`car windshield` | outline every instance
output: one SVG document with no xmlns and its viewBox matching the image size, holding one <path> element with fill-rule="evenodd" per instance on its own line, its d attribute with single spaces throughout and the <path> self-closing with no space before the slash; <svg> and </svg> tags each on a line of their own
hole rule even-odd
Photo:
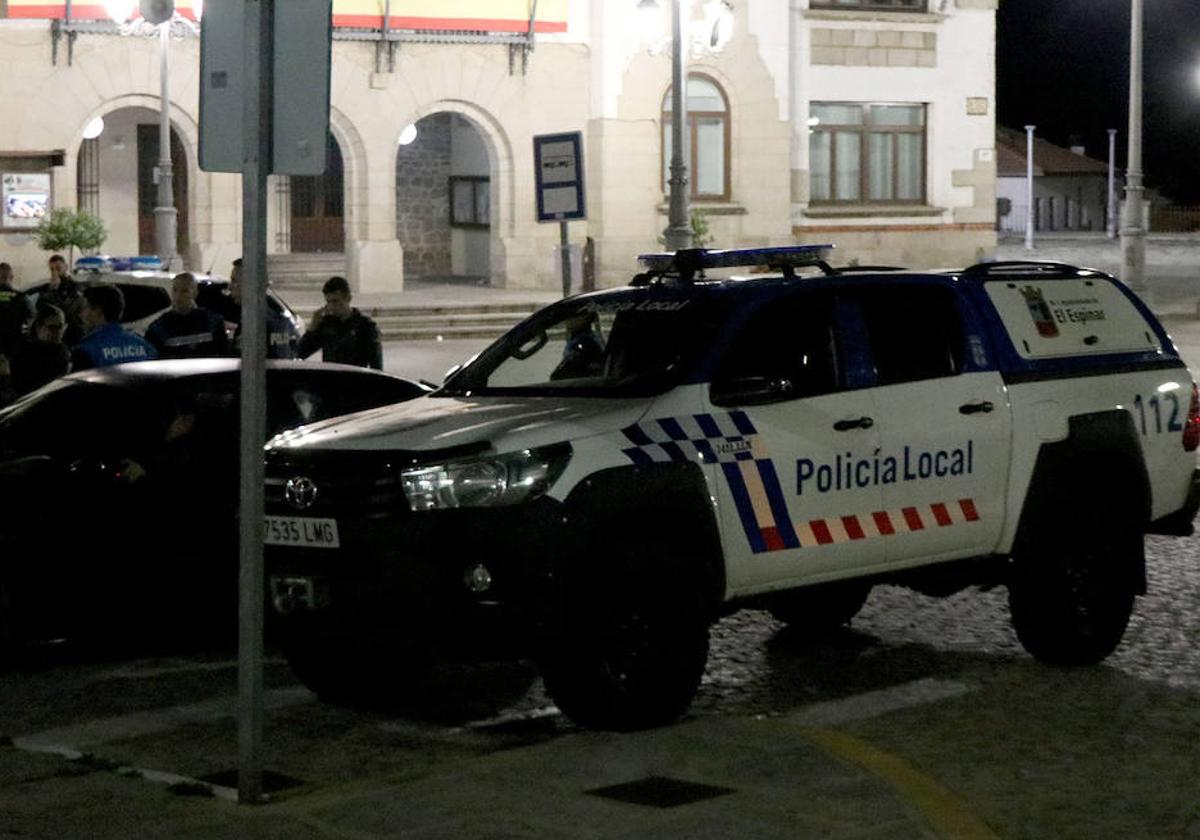
<svg viewBox="0 0 1200 840">
<path fill-rule="evenodd" d="M 503 337 L 449 379 L 438 395 L 489 394 L 567 395 L 592 397 L 637 396 L 658 393 L 676 384 L 702 353 L 711 346 L 728 307 L 712 297 L 695 295 L 691 289 L 659 288 L 636 289 L 573 299 L 549 306 Z"/>
</svg>

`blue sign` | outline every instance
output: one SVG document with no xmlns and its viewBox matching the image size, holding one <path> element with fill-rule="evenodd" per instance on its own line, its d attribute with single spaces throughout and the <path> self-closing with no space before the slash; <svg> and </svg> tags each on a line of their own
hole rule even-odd
<svg viewBox="0 0 1200 840">
<path fill-rule="evenodd" d="M 581 132 L 534 136 L 535 176 L 537 199 L 537 214 L 539 222 L 562 222 L 587 218 L 584 180 L 582 138 Z"/>
</svg>

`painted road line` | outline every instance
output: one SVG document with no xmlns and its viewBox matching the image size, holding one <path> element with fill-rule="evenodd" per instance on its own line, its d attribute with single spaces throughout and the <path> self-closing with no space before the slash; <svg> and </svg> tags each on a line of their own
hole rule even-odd
<svg viewBox="0 0 1200 840">
<path fill-rule="evenodd" d="M 462 725 L 445 730 L 448 734 L 456 734 L 464 732 L 484 730 L 501 726 L 557 716 L 562 714 L 556 705 L 548 705 L 537 709 L 500 715 L 495 717 L 468 722 Z"/>
<path fill-rule="evenodd" d="M 174 730 L 188 724 L 205 723 L 236 716 L 238 699 L 234 694 L 212 700 L 185 706 L 169 707 L 46 730 L 28 735 L 13 738 L 14 746 L 25 750 L 47 751 L 51 748 L 65 750 L 81 750 L 118 740 Z M 313 702 L 316 696 L 303 687 L 295 686 L 267 691 L 264 695 L 264 709 L 273 710 Z"/>
<path fill-rule="evenodd" d="M 786 716 L 791 722 L 810 727 L 830 727 L 854 721 L 865 720 L 895 711 L 962 696 L 976 689 L 971 686 L 957 681 L 926 678 L 897 686 L 853 695 L 845 698 L 808 705 Z"/>
<path fill-rule="evenodd" d="M 930 777 L 924 774 L 904 759 L 881 750 L 862 740 L 843 732 L 815 729 L 801 729 L 804 736 L 831 755 L 867 770 L 895 789 L 903 799 L 917 808 L 935 831 L 948 840 L 998 840 L 998 836 L 974 813 L 963 799 Z"/>
</svg>

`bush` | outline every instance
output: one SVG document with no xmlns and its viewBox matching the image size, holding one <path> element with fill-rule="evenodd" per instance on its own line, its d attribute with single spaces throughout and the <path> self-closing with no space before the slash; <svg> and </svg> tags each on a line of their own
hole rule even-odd
<svg viewBox="0 0 1200 840">
<path fill-rule="evenodd" d="M 87 212 L 62 208 L 54 210 L 39 225 L 35 231 L 40 249 L 48 251 L 61 251 L 65 249 L 69 251 L 68 265 L 74 265 L 74 249 L 78 248 L 83 252 L 98 250 L 107 238 L 107 232 L 102 221 L 97 217 Z"/>
</svg>

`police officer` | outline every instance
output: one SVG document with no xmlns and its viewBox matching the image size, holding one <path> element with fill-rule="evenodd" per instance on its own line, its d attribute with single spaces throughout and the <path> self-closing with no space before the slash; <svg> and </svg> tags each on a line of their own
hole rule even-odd
<svg viewBox="0 0 1200 840">
<path fill-rule="evenodd" d="M 83 301 L 78 285 L 70 275 L 65 259 L 59 254 L 53 254 L 48 260 L 49 279 L 36 288 L 37 294 L 36 304 L 39 308 L 43 304 L 55 306 L 62 310 L 66 317 L 66 329 L 62 339 L 69 346 L 76 344 L 83 336 L 81 317 Z"/>
<path fill-rule="evenodd" d="M 147 330 L 146 338 L 162 358 L 189 358 L 228 355 L 228 339 L 223 318 L 210 310 L 196 305 L 198 285 L 194 275 L 184 271 L 173 278 L 171 290 L 172 307 L 152 323 Z"/>
<path fill-rule="evenodd" d="M 153 346 L 139 336 L 124 329 L 119 322 L 124 309 L 124 300 L 120 289 L 110 284 L 101 283 L 87 287 L 83 292 L 84 300 L 82 319 L 87 335 L 72 352 L 72 370 L 79 370 L 128 362 L 157 359 L 157 352 Z"/>
<path fill-rule="evenodd" d="M 23 339 L 28 323 L 33 319 L 34 311 L 31 302 L 24 293 L 15 289 L 13 283 L 13 270 L 7 262 L 0 262 L 0 355 L 10 357 Z"/>
<path fill-rule="evenodd" d="M 266 358 L 289 359 L 295 358 L 294 328 L 289 320 L 266 304 L 265 308 L 266 328 Z M 242 329 L 241 318 L 241 279 L 242 258 L 234 260 L 230 276 L 229 293 L 237 307 L 235 311 L 235 319 L 237 323 L 232 349 L 235 355 L 240 355 Z"/>
<path fill-rule="evenodd" d="M 300 340 L 296 356 L 304 358 L 321 349 L 323 361 L 355 365 L 382 370 L 382 347 L 378 329 L 374 321 L 350 305 L 351 291 L 345 278 L 336 276 L 330 278 L 321 288 L 327 305 L 315 312 L 308 332 Z"/>
</svg>

